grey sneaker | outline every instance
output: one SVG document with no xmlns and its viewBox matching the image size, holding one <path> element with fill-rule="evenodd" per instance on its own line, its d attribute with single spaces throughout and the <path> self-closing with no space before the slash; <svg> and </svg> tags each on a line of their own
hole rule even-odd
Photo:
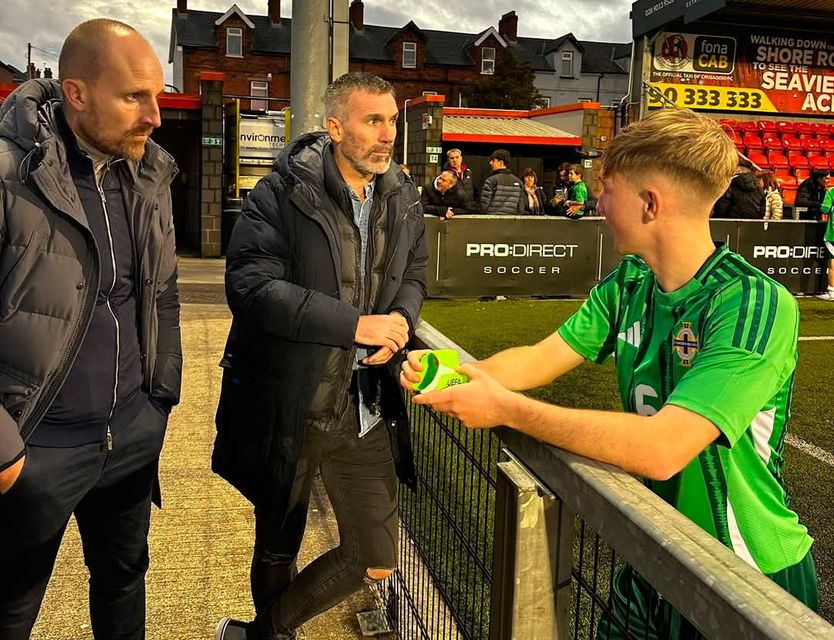
<svg viewBox="0 0 834 640">
<path fill-rule="evenodd" d="M 834 302 L 834 291 L 833 291 L 829 289 L 827 290 L 822 294 L 815 296 L 819 299 Z"/>
<path fill-rule="evenodd" d="M 246 640 L 247 636 L 246 631 L 247 623 L 227 617 L 223 617 L 219 622 L 216 629 L 215 640 Z"/>
</svg>

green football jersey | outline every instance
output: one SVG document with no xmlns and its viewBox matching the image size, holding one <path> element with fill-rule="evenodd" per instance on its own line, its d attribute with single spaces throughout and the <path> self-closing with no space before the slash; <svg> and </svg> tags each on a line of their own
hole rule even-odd
<svg viewBox="0 0 834 640">
<path fill-rule="evenodd" d="M 827 225 L 824 234 L 824 240 L 830 243 L 834 243 L 834 188 L 830 188 L 826 192 L 824 199 L 821 205 L 821 212 L 828 215 Z"/>
<path fill-rule="evenodd" d="M 790 413 L 791 392 L 797 356 L 798 305 L 782 286 L 724 247 L 710 257 L 692 280 L 674 292 L 661 292 L 648 265 L 636 257 L 626 257 L 614 271 L 591 291 L 588 301 L 559 329 L 559 334 L 581 356 L 596 363 L 614 355 L 623 409 L 648 417 L 668 403 L 683 407 L 710 420 L 722 434 L 676 476 L 666 481 L 649 481 L 652 490 L 752 565 L 769 575 L 801 561 L 813 542 L 790 507 L 782 479 L 783 445 Z"/>
</svg>

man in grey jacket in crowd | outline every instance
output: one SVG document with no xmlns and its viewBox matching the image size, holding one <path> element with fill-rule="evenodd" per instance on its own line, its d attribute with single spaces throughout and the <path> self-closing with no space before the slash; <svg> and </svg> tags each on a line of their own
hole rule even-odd
<svg viewBox="0 0 834 640">
<path fill-rule="evenodd" d="M 525 215 L 525 198 L 522 180 L 513 174 L 507 167 L 510 161 L 510 153 L 503 149 L 497 149 L 491 154 L 489 162 L 492 173 L 484 182 L 482 186 L 479 199 L 481 213 L 489 215 Z"/>
<path fill-rule="evenodd" d="M 35 623 L 69 517 L 75 515 L 89 572 L 91 628 L 96 640 L 140 640 L 145 637 L 145 575 L 148 565 L 148 534 L 152 496 L 158 496 L 157 469 L 169 412 L 179 398 L 182 365 L 174 237 L 169 186 L 176 172 L 175 163 L 148 136 L 161 123 L 157 97 L 164 89 L 162 69 L 149 43 L 130 26 L 101 18 L 80 24 L 67 37 L 59 57 L 59 80 L 31 80 L 18 87 L 0 108 L 0 568 L 0 639 L 27 640 Z"/>
</svg>

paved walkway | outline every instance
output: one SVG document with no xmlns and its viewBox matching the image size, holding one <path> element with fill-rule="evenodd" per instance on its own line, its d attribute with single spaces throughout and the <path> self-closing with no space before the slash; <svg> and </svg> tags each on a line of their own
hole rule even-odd
<svg viewBox="0 0 834 640">
<path fill-rule="evenodd" d="M 248 572 L 253 534 L 252 508 L 237 492 L 210 471 L 210 454 L 214 436 L 214 414 L 219 392 L 220 372 L 218 365 L 231 319 L 222 294 L 223 261 L 216 260 L 181 259 L 182 321 L 184 372 L 182 402 L 172 414 L 161 462 L 161 478 L 164 508 L 153 512 L 150 537 L 151 567 L 148 576 L 148 640 L 210 640 L 217 620 L 225 614 L 248 619 L 253 614 L 249 595 Z M 78 640 L 91 638 L 87 605 L 87 576 L 81 555 L 77 531 L 73 522 L 67 533 L 34 635 L 33 640 Z M 307 640 L 348 640 L 361 637 L 354 614 L 374 607 L 370 590 L 364 590 L 336 608 L 304 625 Z M 300 561 L 302 565 L 338 543 L 338 535 L 326 497 L 319 488 L 313 500 Z"/>
</svg>

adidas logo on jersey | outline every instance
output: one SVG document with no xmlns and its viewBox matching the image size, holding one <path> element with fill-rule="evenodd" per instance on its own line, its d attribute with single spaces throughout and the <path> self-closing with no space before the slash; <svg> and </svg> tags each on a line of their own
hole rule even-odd
<svg viewBox="0 0 834 640">
<path fill-rule="evenodd" d="M 628 328 L 626 331 L 618 333 L 618 339 L 623 341 L 632 346 L 637 347 L 639 346 L 641 338 L 641 330 L 640 321 L 636 321 L 633 326 Z"/>
</svg>

